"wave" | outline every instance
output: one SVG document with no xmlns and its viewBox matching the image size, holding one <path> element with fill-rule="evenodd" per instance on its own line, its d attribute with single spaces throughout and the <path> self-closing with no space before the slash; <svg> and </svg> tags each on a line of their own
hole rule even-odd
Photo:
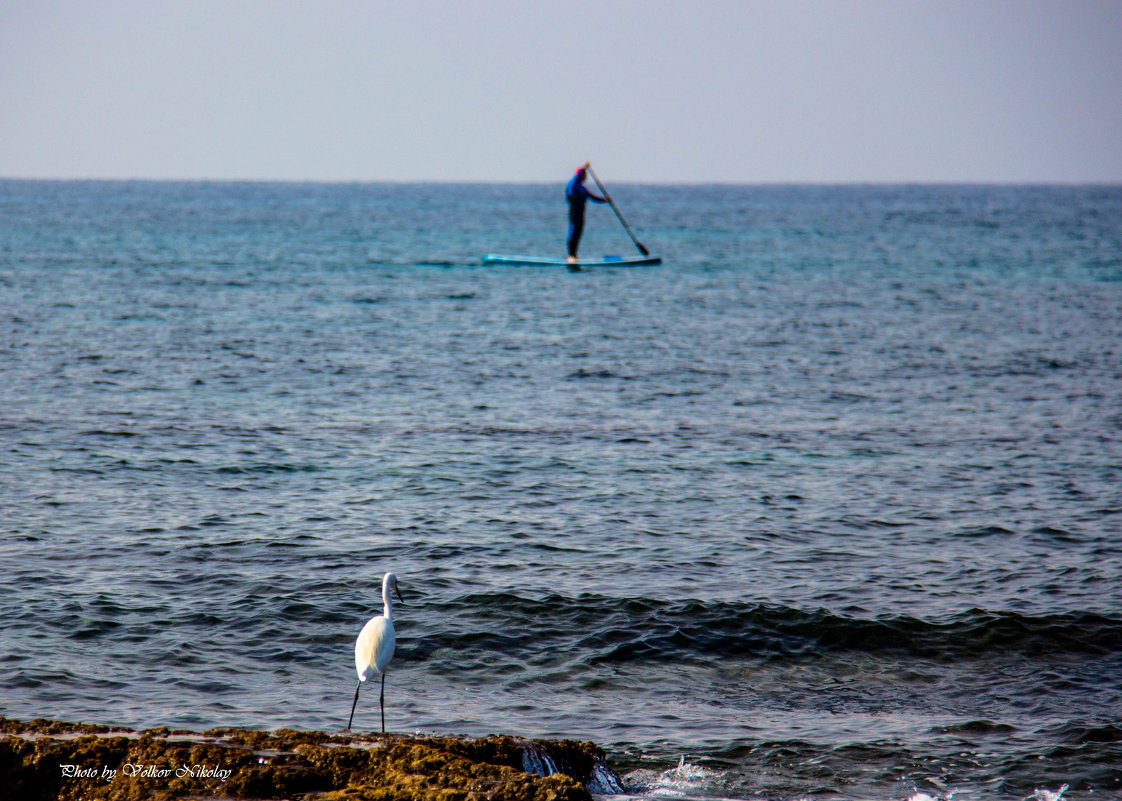
<svg viewBox="0 0 1122 801">
<path fill-rule="evenodd" d="M 385 258 L 372 258 L 367 260 L 366 265 L 371 266 L 400 267 L 430 267 L 443 268 L 466 267 L 477 267 L 481 266 L 480 258 L 445 258 L 439 257 L 406 259 L 387 257 Z"/>
<path fill-rule="evenodd" d="M 1116 787 L 1119 777 L 1118 765 L 1122 752 L 1116 743 L 1087 742 L 1076 748 L 1035 740 L 1024 742 L 997 737 L 973 743 L 955 739 L 917 744 L 888 739 L 836 746 L 799 740 L 781 740 L 732 743 L 678 757 L 678 767 L 658 772 L 651 769 L 652 758 L 640 760 L 633 771 L 621 763 L 623 787 L 644 797 L 705 798 L 787 798 L 821 794 L 843 798 L 892 797 L 920 801 L 949 801 L 960 793 L 973 798 L 1013 798 L 1057 801 L 1070 785 L 1084 792 Z M 912 787 L 911 794 L 885 795 L 884 787 Z M 979 761 L 977 748 L 985 748 L 985 757 Z M 659 761 L 666 765 L 668 754 L 658 754 Z"/>
<path fill-rule="evenodd" d="M 1059 653 L 1094 655 L 1122 653 L 1122 619 L 1086 612 L 1069 612 L 1035 616 L 1006 611 L 974 609 L 933 621 L 910 616 L 870 617 L 821 610 L 803 610 L 774 605 L 692 601 L 680 602 L 581 595 L 574 598 L 555 594 L 531 599 L 511 593 L 469 595 L 433 605 L 441 624 L 416 638 L 418 656 L 444 649 L 536 652 L 559 649 L 587 654 L 591 663 L 623 663 L 676 654 L 680 657 L 793 657 L 844 651 L 899 654 L 940 659 L 975 657 L 998 653 L 1038 654 Z"/>
</svg>

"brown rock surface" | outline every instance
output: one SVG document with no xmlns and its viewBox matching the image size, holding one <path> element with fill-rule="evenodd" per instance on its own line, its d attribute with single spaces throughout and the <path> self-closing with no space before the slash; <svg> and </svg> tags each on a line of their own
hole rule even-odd
<svg viewBox="0 0 1122 801">
<path fill-rule="evenodd" d="M 0 798 L 27 801 L 138 801 L 142 799 L 296 799 L 327 801 L 427 800 L 460 801 L 590 801 L 589 783 L 607 774 L 603 752 L 593 744 L 570 741 L 527 741 L 503 735 L 474 739 L 446 736 L 342 735 L 286 730 L 268 732 L 240 729 L 214 729 L 198 733 L 161 729 L 138 732 L 40 719 L 29 723 L 0 718 Z M 542 763 L 546 754 L 559 771 L 547 777 L 526 772 L 524 766 Z"/>
</svg>

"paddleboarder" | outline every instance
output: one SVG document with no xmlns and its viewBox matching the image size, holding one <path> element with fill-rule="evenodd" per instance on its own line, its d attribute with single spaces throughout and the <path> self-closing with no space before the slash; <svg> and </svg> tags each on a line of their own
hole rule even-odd
<svg viewBox="0 0 1122 801">
<path fill-rule="evenodd" d="M 569 229 L 567 242 L 568 250 L 568 263 L 575 263 L 577 259 L 577 254 L 583 229 L 586 204 L 588 199 L 601 203 L 611 203 L 611 198 L 605 193 L 603 197 L 590 192 L 584 185 L 584 181 L 591 162 L 587 162 L 577 169 L 575 174 L 566 186 L 566 196 L 569 206 Z"/>
</svg>

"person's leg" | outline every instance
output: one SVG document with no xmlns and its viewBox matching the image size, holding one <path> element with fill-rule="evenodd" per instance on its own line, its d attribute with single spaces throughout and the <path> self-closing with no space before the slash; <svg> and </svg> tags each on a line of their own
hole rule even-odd
<svg viewBox="0 0 1122 801">
<path fill-rule="evenodd" d="M 568 250 L 568 254 L 570 258 L 576 258 L 583 229 L 583 217 L 571 216 L 567 242 Z"/>
</svg>

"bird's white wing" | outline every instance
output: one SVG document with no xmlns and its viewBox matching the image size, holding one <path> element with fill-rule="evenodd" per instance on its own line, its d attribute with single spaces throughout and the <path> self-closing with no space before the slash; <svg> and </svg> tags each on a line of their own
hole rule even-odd
<svg viewBox="0 0 1122 801">
<path fill-rule="evenodd" d="M 395 645 L 395 634 L 393 625 L 382 616 L 377 616 L 367 622 L 357 638 L 355 648 L 355 661 L 356 669 L 360 681 L 366 681 L 369 676 L 383 672 L 393 657 Z"/>
</svg>

